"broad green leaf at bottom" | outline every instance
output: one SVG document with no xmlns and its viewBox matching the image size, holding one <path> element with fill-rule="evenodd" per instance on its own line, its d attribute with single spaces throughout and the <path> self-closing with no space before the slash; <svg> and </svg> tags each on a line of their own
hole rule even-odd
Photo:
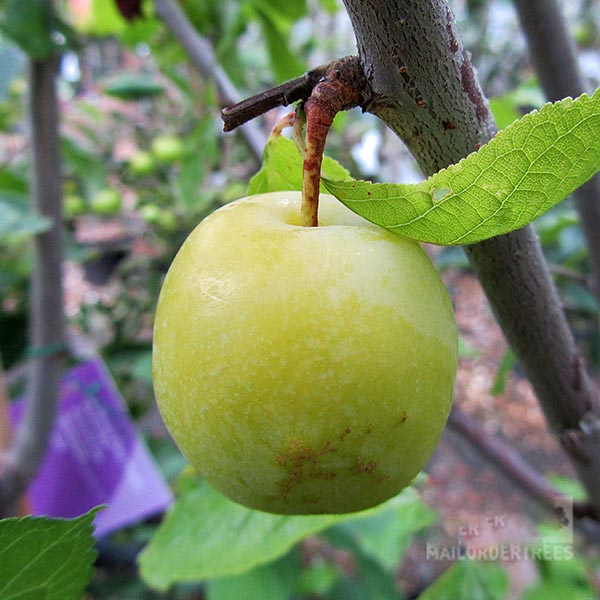
<svg viewBox="0 0 600 600">
<path fill-rule="evenodd" d="M 391 511 L 403 512 L 416 502 L 422 502 L 413 488 L 407 488 L 394 498 L 372 509 L 350 514 L 297 516 L 277 515 L 249 509 L 229 500 L 203 482 L 199 487 L 188 490 L 179 497 L 150 543 L 140 556 L 140 569 L 143 579 L 151 586 L 160 590 L 165 590 L 175 583 L 206 580 L 239 575 L 259 566 L 267 564 L 286 554 L 296 543 L 309 536 L 314 535 L 336 524 L 372 517 Z"/>
<path fill-rule="evenodd" d="M 92 520 L 98 509 L 93 509 L 84 515 L 74 519 L 51 519 L 43 517 L 8 518 L 0 521 L 0 599 L 7 600 L 78 600 L 92 577 L 95 557 Z"/>
</svg>

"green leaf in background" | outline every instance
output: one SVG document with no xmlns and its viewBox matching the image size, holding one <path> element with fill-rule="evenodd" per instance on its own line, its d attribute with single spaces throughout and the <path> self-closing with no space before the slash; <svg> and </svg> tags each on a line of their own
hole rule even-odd
<svg viewBox="0 0 600 600">
<path fill-rule="evenodd" d="M 84 515 L 74 519 L 57 519 L 26 517 L 0 520 L 0 599 L 7 600 L 79 600 L 92 576 L 95 557 L 92 521 L 99 508 L 95 508 Z"/>
<path fill-rule="evenodd" d="M 163 94 L 165 88 L 150 78 L 135 74 L 125 74 L 109 84 L 103 90 L 105 94 L 124 100 L 134 101 L 143 100 Z"/>
<path fill-rule="evenodd" d="M 301 61 L 297 57 L 290 49 L 289 38 L 289 27 L 278 27 L 277 21 L 273 17 L 273 12 L 266 10 L 256 10 L 256 17 L 260 25 L 262 34 L 266 42 L 269 54 L 271 67 L 276 79 L 281 81 L 290 79 L 298 76 L 306 71 L 306 65 Z"/>
<path fill-rule="evenodd" d="M 292 25 L 297 21 L 307 14 L 307 0 L 288 0 L 286 3 L 279 0 L 246 0 L 249 4 L 253 5 L 256 9 L 260 9 L 271 14 L 278 24 L 280 28 L 288 27 Z"/>
<path fill-rule="evenodd" d="M 270 136 L 265 147 L 261 169 L 250 180 L 248 191 L 248 195 L 277 191 L 296 190 L 302 190 L 302 177 L 303 161 L 293 141 L 282 136 Z M 333 179 L 346 179 L 350 177 L 349 172 L 334 160 L 328 157 L 324 157 L 322 169 L 323 176 Z M 327 191 L 321 184 L 321 192 Z"/>
<path fill-rule="evenodd" d="M 276 561 L 256 568 L 240 575 L 207 581 L 207 592 L 208 600 L 231 600 L 235 599 L 254 600 L 287 600 L 292 596 L 302 569 L 301 557 L 299 551 L 293 551 Z"/>
<path fill-rule="evenodd" d="M 295 586 L 295 590 L 296 596 L 304 597 L 307 596 L 311 597 L 316 596 L 318 597 L 325 596 L 330 592 L 339 580 L 341 574 L 338 568 L 331 562 L 319 558 L 300 573 Z"/>
<path fill-rule="evenodd" d="M 410 490 L 404 490 L 400 495 L 377 507 L 362 512 L 340 515 L 290 516 L 275 515 L 249 509 L 229 500 L 202 482 L 199 487 L 186 491 L 175 503 L 150 543 L 142 553 L 139 561 L 142 578 L 152 587 L 163 590 L 178 582 L 198 581 L 242 574 L 285 555 L 298 542 L 335 524 L 369 517 L 389 511 L 401 511 L 404 504 L 403 497 Z"/>
<path fill-rule="evenodd" d="M 539 526 L 539 538 L 532 548 L 532 554 L 536 560 L 540 581 L 524 591 L 521 600 L 559 600 L 567 598 L 571 600 L 593 600 L 597 598 L 597 594 L 590 582 L 593 578 L 584 561 L 573 552 L 572 533 L 569 529 L 552 522 Z"/>
<path fill-rule="evenodd" d="M 583 559 L 575 554 L 573 547 L 573 538 L 572 523 L 566 524 L 553 521 L 538 525 L 538 539 L 533 545 L 533 549 L 537 550 L 534 555 L 542 579 L 549 581 L 571 582 L 576 586 L 589 588 L 589 582 L 586 564 Z"/>
<path fill-rule="evenodd" d="M 489 562 L 478 562 L 464 559 L 455 563 L 440 577 L 419 596 L 419 600 L 506 600 L 509 588 L 509 579 L 503 568 L 496 564 Z"/>
<path fill-rule="evenodd" d="M 411 542 L 415 534 L 423 530 L 436 521 L 437 514 L 422 501 L 416 489 L 408 488 L 397 500 L 398 510 L 390 510 L 359 521 L 352 521 L 336 526 L 342 529 L 353 538 L 365 554 L 377 561 L 385 570 L 392 571 L 396 568 Z"/>
<path fill-rule="evenodd" d="M 516 363 L 516 357 L 510 347 L 507 347 L 497 371 L 495 380 L 491 392 L 494 397 L 504 393 L 506 385 L 506 380 L 508 375 Z"/>
<path fill-rule="evenodd" d="M 503 129 L 509 125 L 523 114 L 535 108 L 539 108 L 546 102 L 542 91 L 536 78 L 534 77 L 522 83 L 516 88 L 501 96 L 490 99 L 490 107 L 493 113 L 498 129 Z"/>
<path fill-rule="evenodd" d="M 12 240 L 19 240 L 25 237 L 29 237 L 48 230 L 51 226 L 51 222 L 48 218 L 32 213 L 28 205 L 28 200 L 26 196 L 15 192 L 0 192 L 0 213 L 3 217 L 0 220 L 0 243 L 6 243 Z"/>
<path fill-rule="evenodd" d="M 81 3 L 77 10 L 72 10 L 74 23 L 76 29 L 87 35 L 96 36 L 104 36 L 117 35 L 123 32 L 127 27 L 127 22 L 121 15 L 114 0 L 109 1 L 105 0 L 90 0 L 89 2 Z"/>
<path fill-rule="evenodd" d="M 152 353 L 150 349 L 146 351 L 141 351 L 135 354 L 132 358 L 132 363 L 131 374 L 134 378 L 144 382 L 152 386 Z"/>
<path fill-rule="evenodd" d="M 554 473 L 555 474 L 549 474 L 547 478 L 562 494 L 569 496 L 575 501 L 580 502 L 585 502 L 587 499 L 587 493 L 583 485 L 579 480 Z"/>
<path fill-rule="evenodd" d="M 325 533 L 327 540 L 336 548 L 348 552 L 353 558 L 353 569 L 351 573 L 346 573 L 338 579 L 332 589 L 326 596 L 327 600 L 403 600 L 403 596 L 396 585 L 394 573 L 382 567 L 380 563 L 367 554 L 354 537 L 348 534 L 339 527 L 334 527 Z"/>
<path fill-rule="evenodd" d="M 3 15 L 0 19 L 0 31 L 34 58 L 44 58 L 53 52 L 54 45 L 51 39 L 49 26 L 50 14 L 50 3 L 35 0 L 3 0 L 0 4 L 0 11 Z"/>
<path fill-rule="evenodd" d="M 498 129 L 503 129 L 519 118 L 520 114 L 517 109 L 513 100 L 513 96 L 506 95 L 501 97 L 491 98 L 489 102 Z"/>
<path fill-rule="evenodd" d="M 64 136 L 61 140 L 61 150 L 64 161 L 65 175 L 76 178 L 80 177 L 84 174 L 82 181 L 87 196 L 91 196 L 96 191 L 105 187 L 106 185 L 108 171 L 105 161 L 99 159 L 98 155 L 92 151 L 86 148 L 73 139 Z"/>
<path fill-rule="evenodd" d="M 554 581 L 547 581 L 526 589 L 520 599 L 521 600 L 597 600 L 597 596 L 593 589 L 583 589 L 574 585 L 572 582 Z"/>
<path fill-rule="evenodd" d="M 524 226 L 562 200 L 591 177 L 600 167 L 600 89 L 591 97 L 584 95 L 575 100 L 568 98 L 528 114 L 497 134 L 493 140 L 455 165 L 440 171 L 419 184 L 376 184 L 360 181 L 334 181 L 329 178 L 325 180 L 325 187 L 352 210 L 370 221 L 409 238 L 442 245 L 469 244 L 505 233 Z"/>
</svg>

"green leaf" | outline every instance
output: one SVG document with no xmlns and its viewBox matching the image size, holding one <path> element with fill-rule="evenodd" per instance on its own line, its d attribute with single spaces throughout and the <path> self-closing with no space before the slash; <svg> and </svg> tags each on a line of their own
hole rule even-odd
<svg viewBox="0 0 600 600">
<path fill-rule="evenodd" d="M 61 141 L 61 148 L 66 174 L 76 178 L 82 178 L 82 183 L 86 190 L 86 195 L 91 195 L 93 192 L 106 186 L 107 174 L 107 168 L 102 159 L 98 156 L 71 138 L 63 137 Z"/>
<path fill-rule="evenodd" d="M 336 567 L 331 563 L 324 560 L 318 560 L 301 573 L 296 584 L 295 589 L 296 594 L 302 597 L 309 596 L 323 596 L 330 592 L 340 578 L 340 573 Z"/>
<path fill-rule="evenodd" d="M 286 554 L 296 543 L 337 523 L 368 517 L 394 509 L 403 504 L 402 497 L 406 492 L 375 508 L 360 512 L 342 515 L 294 516 L 275 515 L 249 509 L 227 499 L 205 484 L 187 491 L 176 501 L 150 543 L 140 556 L 141 575 L 149 585 L 160 590 L 165 590 L 174 583 L 204 580 L 242 574 L 254 568 L 268 563 Z"/>
<path fill-rule="evenodd" d="M 516 362 L 516 358 L 511 348 L 509 346 L 505 352 L 500 365 L 499 366 L 491 392 L 494 397 L 504 393 L 506 384 L 506 379 Z"/>
<path fill-rule="evenodd" d="M 375 560 L 385 569 L 392 571 L 398 564 L 412 540 L 413 536 L 435 522 L 437 514 L 422 501 L 417 491 L 413 488 L 409 488 L 398 500 L 401 505 L 398 510 L 384 512 L 362 520 L 345 523 L 338 526 L 353 537 L 364 553 Z"/>
<path fill-rule="evenodd" d="M 493 563 L 481 563 L 469 560 L 461 560 L 450 567 L 430 586 L 419 596 L 419 600 L 503 600 L 507 597 L 509 585 L 508 577 L 504 569 Z"/>
<path fill-rule="evenodd" d="M 366 599 L 373 600 L 402 600 L 403 596 L 398 590 L 393 573 L 383 568 L 378 561 L 366 554 L 356 540 L 341 529 L 336 527 L 326 532 L 326 538 L 337 548 L 347 551 L 353 559 L 354 568 L 352 573 L 339 578 L 331 591 L 326 596 L 327 600 L 362 600 Z"/>
<path fill-rule="evenodd" d="M 563 582 L 554 580 L 540 583 L 524 590 L 521 600 L 596 600 L 598 595 L 590 588 L 585 588 L 572 582 Z"/>
<path fill-rule="evenodd" d="M 91 0 L 76 18 L 76 28 L 87 35 L 103 37 L 104 36 L 117 35 L 123 32 L 127 27 L 127 23 L 121 15 L 116 3 L 114 0 Z"/>
<path fill-rule="evenodd" d="M 319 4 L 326 12 L 330 14 L 334 14 L 339 11 L 340 7 L 336 0 L 320 0 Z"/>
<path fill-rule="evenodd" d="M 524 226 L 562 200 L 591 177 L 600 167 L 600 89 L 591 97 L 584 95 L 575 100 L 568 98 L 528 114 L 497 134 L 493 140 L 455 165 L 440 171 L 423 182 L 414 185 L 398 184 L 376 184 L 360 181 L 325 181 L 325 187 L 352 210 L 370 221 L 409 238 L 442 245 L 468 244 L 502 234 Z"/>
<path fill-rule="evenodd" d="M 48 230 L 51 226 L 51 221 L 47 218 L 31 212 L 27 204 L 27 199 L 24 195 L 17 193 L 5 192 L 0 194 L 0 214 L 2 214 L 2 219 L 0 219 L 0 243 L 8 243 L 12 240 L 29 237 Z"/>
<path fill-rule="evenodd" d="M 0 0 L 0 31 L 17 44 L 32 58 L 38 60 L 46 59 L 61 46 L 60 38 L 55 35 L 59 33 L 63 41 L 70 41 L 74 37 L 70 28 L 51 11 L 51 3 L 46 0 Z"/>
<path fill-rule="evenodd" d="M 299 552 L 292 551 L 287 555 L 272 563 L 258 567 L 240 575 L 213 580 L 207 582 L 207 592 L 208 600 L 230 600 L 238 598 L 246 600 L 288 600 L 292 595 L 302 567 Z"/>
<path fill-rule="evenodd" d="M 134 101 L 143 100 L 160 95 L 164 92 L 164 87 L 151 79 L 140 75 L 130 74 L 121 76 L 103 89 L 104 93 L 110 96 L 116 97 L 120 99 Z"/>
<path fill-rule="evenodd" d="M 94 543 L 92 522 L 95 514 L 99 509 L 95 508 L 83 516 L 73 519 L 57 519 L 26 517 L 0 520 L 0 597 L 4 600 L 78 600 L 93 574 L 93 565 L 96 554 L 93 548 Z"/>
<path fill-rule="evenodd" d="M 574 501 L 583 502 L 587 500 L 587 494 L 585 489 L 579 480 L 568 477 L 558 474 L 548 474 L 548 480 L 563 494 L 572 497 Z"/>
<path fill-rule="evenodd" d="M 307 14 L 307 4 L 306 0 L 288 0 L 286 3 L 279 0 L 250 0 L 255 7 L 259 7 L 264 11 L 273 15 L 280 23 L 280 27 L 287 25 L 289 26 Z"/>
<path fill-rule="evenodd" d="M 257 10 L 256 15 L 261 27 L 262 34 L 265 39 L 269 53 L 271 67 L 277 80 L 286 80 L 301 75 L 306 69 L 304 63 L 298 59 L 296 55 L 290 51 L 289 40 L 289 31 L 285 28 L 279 28 L 273 18 L 271 12 L 261 10 Z"/>
<path fill-rule="evenodd" d="M 264 150 L 262 166 L 258 173 L 252 177 L 249 184 L 248 193 L 250 195 L 275 191 L 300 190 L 302 186 L 302 177 L 303 161 L 293 141 L 282 136 L 270 136 Z M 322 168 L 322 175 L 331 179 L 346 179 L 350 177 L 349 172 L 336 161 L 328 157 L 324 157 Z M 327 191 L 321 184 L 321 192 Z"/>
<path fill-rule="evenodd" d="M 499 129 L 503 129 L 519 118 L 520 114 L 516 108 L 514 100 L 512 95 L 506 95 L 501 97 L 492 98 L 489 102 L 496 124 Z"/>
<path fill-rule="evenodd" d="M 151 349 L 147 351 L 141 351 L 132 357 L 132 362 L 131 375 L 135 378 L 144 382 L 150 385 L 152 384 L 152 354 Z"/>
</svg>

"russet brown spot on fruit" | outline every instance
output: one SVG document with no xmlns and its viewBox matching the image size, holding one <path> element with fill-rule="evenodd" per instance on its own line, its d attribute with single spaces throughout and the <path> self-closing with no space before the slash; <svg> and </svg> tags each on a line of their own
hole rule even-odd
<svg viewBox="0 0 600 600">
<path fill-rule="evenodd" d="M 293 490 L 302 480 L 309 479 L 330 480 L 336 478 L 336 472 L 322 468 L 319 464 L 319 459 L 323 456 L 336 452 L 336 449 L 332 446 L 330 442 L 326 442 L 321 450 L 317 451 L 305 445 L 302 441 L 294 440 L 290 444 L 287 450 L 277 456 L 277 463 L 287 471 L 287 476 L 278 483 L 278 490 L 280 495 L 285 496 Z"/>
<path fill-rule="evenodd" d="M 360 473 L 373 473 L 376 471 L 378 463 L 374 460 L 368 461 L 363 461 L 360 457 L 356 456 L 356 464 L 354 468 L 355 472 Z"/>
<path fill-rule="evenodd" d="M 356 462 L 353 468 L 353 472 L 359 474 L 366 474 L 372 477 L 376 481 L 382 481 L 389 477 L 389 475 L 382 474 L 377 472 L 378 466 L 378 462 L 374 460 L 364 460 L 358 456 L 355 456 Z"/>
<path fill-rule="evenodd" d="M 350 427 L 346 427 L 339 437 L 340 441 L 344 441 L 344 440 L 351 432 L 351 431 Z"/>
</svg>

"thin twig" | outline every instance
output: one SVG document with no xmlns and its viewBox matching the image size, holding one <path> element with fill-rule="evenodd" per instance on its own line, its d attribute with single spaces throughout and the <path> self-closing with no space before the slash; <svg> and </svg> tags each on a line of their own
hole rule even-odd
<svg viewBox="0 0 600 600">
<path fill-rule="evenodd" d="M 241 96 L 225 72 L 218 63 L 210 42 L 197 32 L 175 0 L 154 0 L 155 12 L 167 26 L 188 54 L 197 70 L 205 77 L 215 80 L 222 102 L 226 105 L 234 104 L 240 100 Z M 248 123 L 240 129 L 242 135 L 254 157 L 260 162 L 266 141 L 266 137 L 255 124 Z"/>
<path fill-rule="evenodd" d="M 568 96 L 576 97 L 589 90 L 589 85 L 580 67 L 575 46 L 562 13 L 560 3 L 556 0 L 513 0 L 526 38 L 530 53 L 546 97 L 551 101 L 556 101 Z M 574 193 L 575 202 L 588 248 L 591 276 L 590 289 L 600 299 L 600 217 L 600 175 L 597 174 Z"/>
<path fill-rule="evenodd" d="M 230 131 L 276 107 L 289 105 L 299 100 L 306 100 L 310 95 L 313 89 L 337 61 L 332 62 L 315 68 L 294 79 L 285 82 L 223 109 L 221 114 L 224 125 L 224 131 Z"/>
</svg>

